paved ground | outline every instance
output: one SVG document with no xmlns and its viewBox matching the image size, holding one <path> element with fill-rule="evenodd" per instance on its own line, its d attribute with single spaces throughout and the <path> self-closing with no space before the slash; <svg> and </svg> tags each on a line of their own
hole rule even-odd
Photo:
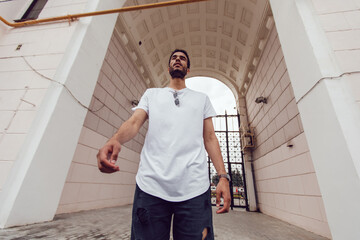
<svg viewBox="0 0 360 240">
<path fill-rule="evenodd" d="M 127 206 L 88 211 L 77 213 L 57 215 L 52 222 L 31 225 L 0 230 L 0 239 L 17 239 L 21 240 L 34 239 L 107 239 L 128 240 L 130 236 L 131 205 Z M 233 240 L 237 239 L 244 240 L 325 240 L 326 238 L 321 237 L 286 223 L 260 213 L 252 213 L 239 210 L 235 210 L 225 215 L 218 215 L 214 214 L 214 226 L 215 238 L 218 240 Z"/>
</svg>

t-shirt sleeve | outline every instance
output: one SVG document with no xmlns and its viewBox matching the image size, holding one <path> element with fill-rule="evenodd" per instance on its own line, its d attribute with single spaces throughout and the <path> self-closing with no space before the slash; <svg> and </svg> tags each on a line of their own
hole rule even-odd
<svg viewBox="0 0 360 240">
<path fill-rule="evenodd" d="M 208 96 L 206 96 L 205 104 L 204 109 L 204 119 L 211 117 L 213 117 L 217 115 L 214 109 Z"/>
<path fill-rule="evenodd" d="M 131 109 L 134 111 L 138 109 L 143 109 L 148 115 L 149 113 L 149 102 L 148 98 L 149 94 L 149 89 L 147 89 L 141 98 L 138 105 L 135 107 Z"/>
</svg>

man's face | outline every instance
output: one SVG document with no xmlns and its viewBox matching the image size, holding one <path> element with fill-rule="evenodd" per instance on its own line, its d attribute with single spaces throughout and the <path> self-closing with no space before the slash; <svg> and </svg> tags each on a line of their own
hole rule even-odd
<svg viewBox="0 0 360 240">
<path fill-rule="evenodd" d="M 188 62 L 187 58 L 185 54 L 181 52 L 175 52 L 171 57 L 169 67 L 169 72 L 172 78 L 184 78 L 188 72 L 187 63 Z"/>
</svg>

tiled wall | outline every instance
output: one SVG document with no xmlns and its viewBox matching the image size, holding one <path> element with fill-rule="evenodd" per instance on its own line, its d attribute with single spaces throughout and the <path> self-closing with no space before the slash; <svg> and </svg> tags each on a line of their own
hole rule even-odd
<svg viewBox="0 0 360 240">
<path fill-rule="evenodd" d="M 112 174 L 103 174 L 97 169 L 96 155 L 98 151 L 111 136 L 116 132 L 120 125 L 130 117 L 132 113 L 131 100 L 139 100 L 146 89 L 146 86 L 140 76 L 135 69 L 131 59 L 129 59 L 120 43 L 120 39 L 115 30 L 111 40 L 109 46 L 94 93 L 91 105 L 84 123 L 81 136 L 76 150 L 62 195 L 57 213 L 71 212 L 90 209 L 122 205 L 131 203 L 133 198 L 133 194 L 135 187 L 135 177 L 137 170 L 140 157 L 140 153 L 145 137 L 147 129 L 147 121 L 140 130 L 139 134 L 132 140 L 124 144 L 117 163 L 120 167 L 120 172 Z"/>
<path fill-rule="evenodd" d="M 329 0 L 313 0 L 314 5 L 320 20 L 321 25 L 326 33 L 328 39 L 331 46 L 334 51 L 336 58 L 341 69 L 342 73 L 351 73 L 344 76 L 345 81 L 349 84 L 349 88 L 358 104 L 360 111 L 360 80 L 359 82 L 360 74 L 360 0 L 347 0 L 343 1 Z"/>
<path fill-rule="evenodd" d="M 324 236 L 330 237 L 327 221 L 322 199 L 312 161 L 296 103 L 277 33 L 275 26 L 272 31 L 253 80 L 246 95 L 246 99 L 250 126 L 255 127 L 256 145 L 253 154 L 257 197 L 260 211 L 266 214 L 270 215 Z M 254 100 L 261 95 L 267 98 L 269 102 L 257 104 Z M 287 147 L 290 143 L 293 147 Z"/>
<path fill-rule="evenodd" d="M 74 30 L 76 26 L 76 23 L 63 22 L 54 24 L 32 26 L 21 28 L 11 28 L 6 26 L 1 23 L 0 32 L 0 192 L 3 187 L 14 162 L 21 148 L 23 142 L 32 124 L 44 96 L 53 78 Z M 49 0 L 47 4 L 40 15 L 40 18 L 60 13 L 57 11 L 61 8 L 64 14 L 72 13 L 82 11 L 87 0 L 66 2 L 53 0 Z M 11 2 L 0 4 L 0 13 L 6 12 L 5 17 L 10 21 L 20 17 L 24 13 L 19 11 L 24 7 L 25 12 L 28 1 L 23 1 L 21 7 L 17 1 L 16 9 L 11 6 Z M 20 44 L 22 46 L 16 50 Z"/>
</svg>

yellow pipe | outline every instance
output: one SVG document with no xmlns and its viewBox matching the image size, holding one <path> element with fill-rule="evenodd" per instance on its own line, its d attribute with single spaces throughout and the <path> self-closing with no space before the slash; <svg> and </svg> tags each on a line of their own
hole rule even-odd
<svg viewBox="0 0 360 240">
<path fill-rule="evenodd" d="M 131 11 L 141 10 L 145 9 L 161 7 L 176 5 L 191 3 L 205 1 L 209 1 L 207 0 L 175 0 L 173 1 L 161 2 L 157 3 L 143 4 L 145 5 L 130 6 L 122 8 L 109 10 L 98 11 L 86 13 L 77 14 L 73 14 L 62 16 L 47 18 L 35 20 L 31 20 L 22 22 L 15 23 L 11 23 L 6 20 L 2 17 L 0 15 L 0 20 L 7 25 L 14 28 L 37 24 L 42 23 L 54 22 L 64 20 L 73 21 L 79 18 L 93 16 L 109 14 L 116 13 Z"/>
</svg>

